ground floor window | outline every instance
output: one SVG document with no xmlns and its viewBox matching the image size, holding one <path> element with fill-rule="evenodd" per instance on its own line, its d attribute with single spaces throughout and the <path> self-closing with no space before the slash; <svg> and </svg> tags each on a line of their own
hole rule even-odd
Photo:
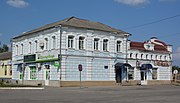
<svg viewBox="0 0 180 103">
<path fill-rule="evenodd" d="M 36 80 L 37 77 L 37 73 L 36 66 L 31 66 L 30 69 L 30 79 L 32 80 Z"/>
<path fill-rule="evenodd" d="M 153 68 L 152 71 L 152 79 L 155 80 L 157 79 L 157 68 Z"/>
</svg>

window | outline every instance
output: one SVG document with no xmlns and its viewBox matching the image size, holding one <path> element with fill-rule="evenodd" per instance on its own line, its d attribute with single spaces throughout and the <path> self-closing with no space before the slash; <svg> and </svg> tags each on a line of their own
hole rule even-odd
<svg viewBox="0 0 180 103">
<path fill-rule="evenodd" d="M 56 47 L 56 37 L 54 36 L 52 36 L 52 49 L 55 49 Z"/>
<path fill-rule="evenodd" d="M 158 60 L 158 55 L 156 55 L 155 59 Z"/>
<path fill-rule="evenodd" d="M 160 55 L 160 60 L 162 60 L 162 55 Z"/>
<path fill-rule="evenodd" d="M 35 42 L 35 52 L 37 52 L 38 44 L 37 39 Z"/>
<path fill-rule="evenodd" d="M 138 54 L 136 54 L 136 60 L 138 58 Z"/>
<path fill-rule="evenodd" d="M 117 41 L 117 45 L 116 49 L 117 47 L 117 52 L 120 52 L 121 50 L 121 41 Z"/>
<path fill-rule="evenodd" d="M 105 39 L 103 41 L 103 51 L 108 51 L 108 41 L 109 40 Z"/>
<path fill-rule="evenodd" d="M 98 38 L 94 38 L 94 50 L 99 50 L 99 39 Z"/>
<path fill-rule="evenodd" d="M 24 50 L 23 44 L 21 44 L 21 54 L 23 54 L 23 48 Z"/>
<path fill-rule="evenodd" d="M 146 59 L 148 59 L 148 54 L 146 54 Z"/>
<path fill-rule="evenodd" d="M 132 58 L 133 53 L 130 53 L 130 58 Z"/>
<path fill-rule="evenodd" d="M 37 76 L 36 71 L 36 66 L 31 66 L 30 69 L 30 79 L 32 80 L 36 80 Z"/>
<path fill-rule="evenodd" d="M 152 71 L 152 79 L 155 80 L 157 79 L 157 68 L 153 68 Z"/>
<path fill-rule="evenodd" d="M 45 48 L 43 49 L 48 50 L 48 38 L 45 38 Z"/>
<path fill-rule="evenodd" d="M 29 42 L 29 53 L 33 52 L 32 51 L 32 44 L 33 43 Z"/>
<path fill-rule="evenodd" d="M 167 60 L 167 56 L 164 56 L 164 60 Z"/>
<path fill-rule="evenodd" d="M 5 65 L 5 68 L 4 75 L 7 75 L 7 65 Z"/>
<path fill-rule="evenodd" d="M 151 55 L 151 61 L 153 59 L 153 55 Z"/>
<path fill-rule="evenodd" d="M 16 47 L 16 55 L 18 55 L 18 49 L 19 49 L 17 44 Z"/>
<path fill-rule="evenodd" d="M 141 54 L 141 59 L 143 59 L 143 54 Z"/>
<path fill-rule="evenodd" d="M 85 38 L 83 37 L 79 37 L 79 49 L 84 49 L 84 40 Z"/>
<path fill-rule="evenodd" d="M 68 36 L 68 48 L 73 48 L 74 46 L 73 47 L 74 43 L 74 36 Z"/>
</svg>

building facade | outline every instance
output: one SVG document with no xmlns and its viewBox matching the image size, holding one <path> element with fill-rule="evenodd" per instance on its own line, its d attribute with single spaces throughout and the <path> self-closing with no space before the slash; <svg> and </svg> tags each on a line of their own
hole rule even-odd
<svg viewBox="0 0 180 103">
<path fill-rule="evenodd" d="M 12 39 L 12 68 L 13 72 L 12 79 L 21 81 L 26 84 L 32 84 L 43 83 L 44 85 L 57 86 L 75 86 L 79 85 L 80 73 L 78 69 L 78 65 L 81 64 L 82 66 L 81 77 L 84 85 L 102 85 L 115 84 L 116 79 L 115 68 L 115 64 L 119 62 L 123 63 L 127 62 L 125 60 L 127 52 L 127 41 L 130 34 L 120 30 L 115 29 L 111 27 L 98 22 L 93 22 L 73 17 L 61 21 L 46 25 L 37 29 L 24 33 Z"/>
<path fill-rule="evenodd" d="M 169 84 L 172 78 L 172 46 L 165 43 L 159 40 L 155 37 L 153 37 L 148 40 L 144 42 L 139 42 L 129 41 L 128 44 L 129 44 L 128 49 L 128 63 L 133 67 L 130 69 L 129 70 L 127 74 L 129 80 L 140 80 L 140 82 L 139 83 L 143 85 L 152 84 Z"/>
<path fill-rule="evenodd" d="M 12 74 L 11 61 L 12 53 L 10 52 L 3 52 L 5 53 L 0 53 L 0 79 L 3 80 L 1 79 L 6 80 L 8 79 L 8 80 L 12 78 Z"/>
</svg>

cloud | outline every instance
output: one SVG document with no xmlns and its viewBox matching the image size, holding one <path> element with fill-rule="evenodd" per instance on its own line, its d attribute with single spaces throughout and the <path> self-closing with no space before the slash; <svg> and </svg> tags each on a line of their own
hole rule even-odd
<svg viewBox="0 0 180 103">
<path fill-rule="evenodd" d="M 113 0 L 115 1 L 119 3 L 120 3 L 132 6 L 137 6 L 144 5 L 150 3 L 150 1 L 148 0 Z"/>
<path fill-rule="evenodd" d="M 6 3 L 11 6 L 14 7 L 19 8 L 23 8 L 28 6 L 30 4 L 24 0 L 7 0 L 7 2 Z"/>
</svg>

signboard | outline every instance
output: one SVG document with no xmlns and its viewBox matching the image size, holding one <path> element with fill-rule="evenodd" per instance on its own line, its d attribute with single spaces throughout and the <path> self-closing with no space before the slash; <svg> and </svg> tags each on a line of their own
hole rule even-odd
<svg viewBox="0 0 180 103">
<path fill-rule="evenodd" d="M 58 51 L 53 51 L 49 52 L 39 53 L 36 55 L 36 61 L 40 61 L 53 60 L 58 60 Z"/>
<path fill-rule="evenodd" d="M 82 65 L 80 63 L 78 66 L 78 70 L 81 71 L 82 71 Z"/>
<path fill-rule="evenodd" d="M 24 58 L 24 62 L 32 62 L 36 60 L 36 55 L 34 54 L 30 55 L 25 55 Z"/>
<path fill-rule="evenodd" d="M 178 70 L 174 70 L 173 73 L 174 74 L 178 74 Z"/>
<path fill-rule="evenodd" d="M 58 61 L 55 61 L 54 64 L 55 67 L 59 67 L 60 65 Z"/>
</svg>

